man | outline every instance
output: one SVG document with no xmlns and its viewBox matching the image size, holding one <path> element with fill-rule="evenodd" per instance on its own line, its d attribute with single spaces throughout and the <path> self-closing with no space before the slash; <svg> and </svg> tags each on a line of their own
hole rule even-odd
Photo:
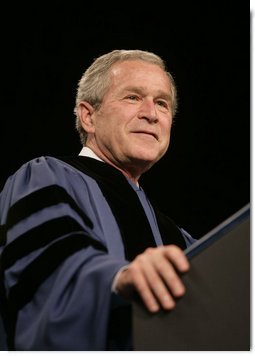
<svg viewBox="0 0 255 356">
<path fill-rule="evenodd" d="M 150 312 L 156 312 L 161 309 L 170 310 L 175 307 L 175 299 L 181 297 L 185 291 L 180 274 L 189 270 L 189 265 L 183 250 L 194 241 L 189 235 L 150 203 L 139 183 L 140 176 L 154 165 L 165 153 L 169 147 L 171 126 L 176 109 L 176 90 L 172 76 L 167 71 L 162 60 L 153 53 L 137 50 L 115 50 L 96 59 L 83 75 L 78 86 L 75 110 L 77 118 L 76 125 L 83 147 L 78 157 L 39 157 L 23 165 L 7 182 L 1 194 L 0 206 L 1 212 L 1 234 L 2 312 L 8 334 L 9 349 L 17 350 L 132 350 L 132 340 L 130 300 L 138 296 Z"/>
</svg>

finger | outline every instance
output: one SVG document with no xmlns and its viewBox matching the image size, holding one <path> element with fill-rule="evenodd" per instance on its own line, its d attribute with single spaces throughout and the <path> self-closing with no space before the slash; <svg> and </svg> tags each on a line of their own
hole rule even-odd
<svg viewBox="0 0 255 356">
<path fill-rule="evenodd" d="M 136 290 L 140 296 L 144 304 L 150 312 L 157 312 L 160 308 L 160 306 L 155 297 L 150 287 L 144 274 L 138 269 L 136 269 L 131 266 L 129 270 L 132 276 L 131 279 L 133 280 L 133 284 Z"/>
<path fill-rule="evenodd" d="M 175 302 L 169 290 L 166 286 L 166 285 L 162 279 L 161 273 L 157 270 L 157 266 L 156 269 L 153 264 L 148 264 L 144 270 L 144 274 L 149 288 L 150 289 L 160 305 L 162 307 L 169 310 L 174 308 L 175 304 Z M 165 262 L 166 266 L 170 263 Z"/>
<path fill-rule="evenodd" d="M 178 271 L 183 273 L 188 271 L 190 267 L 189 261 L 184 253 L 178 246 L 173 245 L 163 246 L 163 252 L 164 254 L 167 258 L 174 266 Z"/>
<path fill-rule="evenodd" d="M 185 287 L 179 275 L 176 271 L 176 270 L 169 261 L 169 260 L 164 257 L 161 258 L 156 264 L 154 260 L 154 267 L 164 282 L 167 288 L 172 294 L 175 297 L 181 297 L 185 292 Z"/>
</svg>

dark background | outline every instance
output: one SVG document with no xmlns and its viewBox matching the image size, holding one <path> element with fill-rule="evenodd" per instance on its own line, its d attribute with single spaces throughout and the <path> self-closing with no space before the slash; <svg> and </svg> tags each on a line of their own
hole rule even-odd
<svg viewBox="0 0 255 356">
<path fill-rule="evenodd" d="M 0 16 L 1 64 L 1 103 L 0 107 L 1 123 L 0 151 L 2 159 L 1 170 L 1 188 L 8 176 L 26 161 L 40 155 L 61 155 L 79 152 L 81 147 L 74 126 L 75 119 L 73 113 L 77 83 L 83 72 L 95 57 L 114 49 L 141 49 L 155 52 L 164 58 L 176 81 L 179 100 L 179 108 L 172 134 L 171 145 L 168 154 L 142 178 L 143 186 L 154 201 L 179 224 L 196 237 L 200 237 L 249 202 L 250 198 L 250 11 L 248 2 L 230 3 L 229 7 L 222 1 L 207 1 L 200 4 L 192 2 L 179 2 L 179 8 L 172 2 L 155 3 L 123 2 L 113 6 L 108 3 L 68 2 L 52 1 L 50 6 L 36 2 L 28 5 L 6 5 Z"/>
</svg>

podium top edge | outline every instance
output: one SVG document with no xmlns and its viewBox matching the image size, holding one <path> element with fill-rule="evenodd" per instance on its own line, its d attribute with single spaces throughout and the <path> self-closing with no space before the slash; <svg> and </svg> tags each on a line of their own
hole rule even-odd
<svg viewBox="0 0 255 356">
<path fill-rule="evenodd" d="M 204 249 L 220 238 L 237 225 L 250 216 L 250 203 L 248 203 L 235 213 L 214 228 L 186 249 L 184 252 L 189 259 L 190 259 L 199 253 Z"/>
</svg>

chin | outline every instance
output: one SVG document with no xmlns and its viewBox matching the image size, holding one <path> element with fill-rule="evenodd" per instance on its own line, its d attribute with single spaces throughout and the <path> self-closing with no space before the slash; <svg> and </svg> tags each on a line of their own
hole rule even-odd
<svg viewBox="0 0 255 356">
<path fill-rule="evenodd" d="M 132 145 L 126 153 L 127 153 L 126 157 L 128 157 L 129 162 L 135 162 L 140 165 L 143 166 L 148 166 L 148 169 L 158 161 L 163 155 L 165 151 L 163 150 L 159 150 L 159 147 L 153 147 L 152 143 L 150 146 L 149 146 L 140 142 L 139 141 L 139 145 Z"/>
<path fill-rule="evenodd" d="M 156 163 L 160 158 L 160 157 L 154 154 L 154 155 L 148 155 L 143 154 L 145 155 L 134 155 L 130 157 L 130 161 L 134 163 L 135 163 L 141 167 L 145 167 L 144 168 L 146 171 Z"/>
<path fill-rule="evenodd" d="M 138 151 L 134 154 L 134 158 L 135 158 L 142 161 L 148 162 L 152 162 L 152 164 L 158 161 L 163 155 L 164 154 L 157 151 L 155 153 L 155 150 L 142 150 Z"/>
</svg>

